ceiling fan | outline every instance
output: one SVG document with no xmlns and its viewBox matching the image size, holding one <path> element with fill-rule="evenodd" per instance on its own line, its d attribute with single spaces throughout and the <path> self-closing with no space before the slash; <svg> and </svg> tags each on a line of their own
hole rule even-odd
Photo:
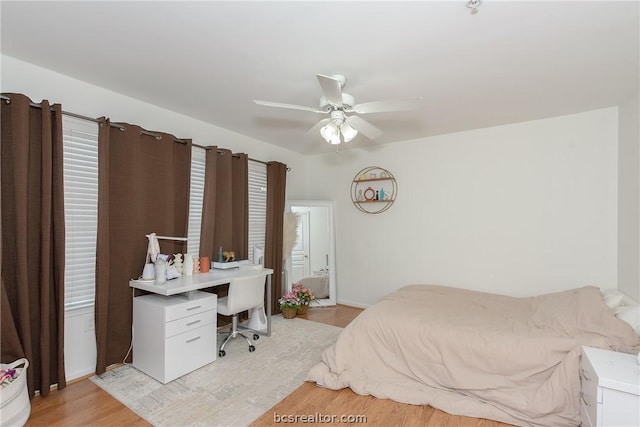
<svg viewBox="0 0 640 427">
<path fill-rule="evenodd" d="M 355 98 L 342 90 L 346 82 L 346 76 L 338 74 L 329 76 L 317 74 L 317 78 L 322 90 L 323 95 L 320 99 L 318 108 L 266 101 L 253 100 L 258 105 L 307 111 L 329 115 L 329 117 L 321 120 L 307 132 L 307 136 L 315 134 L 320 130 L 321 136 L 329 143 L 335 145 L 352 140 L 359 132 L 372 140 L 382 135 L 382 131 L 356 114 L 362 114 L 413 110 L 419 108 L 421 98 L 394 99 L 355 104 Z"/>
</svg>

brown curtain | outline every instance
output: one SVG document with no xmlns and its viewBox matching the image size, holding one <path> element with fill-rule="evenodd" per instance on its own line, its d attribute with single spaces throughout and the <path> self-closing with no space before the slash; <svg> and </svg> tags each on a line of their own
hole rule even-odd
<svg viewBox="0 0 640 427">
<path fill-rule="evenodd" d="M 265 250 L 264 259 L 266 268 L 270 268 L 274 270 L 272 277 L 272 295 L 267 297 L 266 303 L 271 305 L 273 314 L 280 312 L 278 300 L 284 292 L 284 287 L 282 279 L 283 263 L 283 229 L 285 202 L 286 180 L 286 175 L 287 165 L 274 161 L 267 164 L 267 201 Z"/>
<path fill-rule="evenodd" d="M 138 126 L 127 124 L 111 124 L 109 120 L 103 118 L 100 123 L 99 136 L 99 182 L 95 317 L 96 323 L 97 357 L 96 374 L 102 374 L 109 365 L 123 361 L 131 343 L 132 305 L 132 290 L 129 286 L 129 279 L 140 277 L 145 261 L 148 241 L 145 235 L 153 232 L 163 236 L 187 237 L 190 182 L 191 140 L 177 141 L 173 135 L 146 131 Z M 161 253 L 187 252 L 184 243 L 160 240 Z"/>
<path fill-rule="evenodd" d="M 30 397 L 38 390 L 44 396 L 48 395 L 51 385 L 56 384 L 61 389 L 66 386 L 64 367 L 64 282 L 65 242 L 63 182 L 62 110 L 59 104 L 50 105 L 47 100 L 35 107 L 27 96 L 16 94 L 2 94 L 10 98 L 10 102 L 1 101 L 1 171 L 2 273 L 1 354 L 3 364 L 25 356 L 31 363 L 26 375 Z"/>
<path fill-rule="evenodd" d="M 248 255 L 248 156 L 242 153 L 234 155 L 230 150 L 213 147 L 208 147 L 206 154 L 206 164 L 201 227 L 200 256 L 206 256 L 213 260 L 217 259 L 220 246 L 224 251 L 233 250 L 237 259 L 246 259 Z"/>
</svg>

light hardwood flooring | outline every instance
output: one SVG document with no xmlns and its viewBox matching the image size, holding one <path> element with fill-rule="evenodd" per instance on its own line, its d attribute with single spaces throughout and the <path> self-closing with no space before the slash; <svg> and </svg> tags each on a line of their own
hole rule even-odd
<svg viewBox="0 0 640 427">
<path fill-rule="evenodd" d="M 294 416 L 322 414 L 324 416 L 363 416 L 367 418 L 351 424 L 387 426 L 391 425 L 416 426 L 502 427 L 509 425 L 492 421 L 451 415 L 427 406 L 417 406 L 398 403 L 393 401 L 358 395 L 347 389 L 335 391 L 321 388 L 312 383 L 305 383 L 255 421 L 251 426 L 266 426 L 283 424 L 277 422 L 277 416 L 289 415 Z M 37 396 L 31 401 L 32 411 L 26 427 L 41 426 L 151 426 L 147 422 L 86 378 L 73 382 L 62 391 L 52 390 L 47 398 Z M 363 310 L 354 307 L 340 305 L 336 307 L 321 307 L 310 309 L 307 315 L 300 317 L 344 328 Z M 333 425 L 323 421 L 322 425 Z"/>
</svg>

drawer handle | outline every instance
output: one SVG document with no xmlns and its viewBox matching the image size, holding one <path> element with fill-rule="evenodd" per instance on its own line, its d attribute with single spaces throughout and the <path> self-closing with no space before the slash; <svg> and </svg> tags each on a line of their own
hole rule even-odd
<svg viewBox="0 0 640 427">
<path fill-rule="evenodd" d="M 586 375 L 586 371 L 583 369 L 581 370 L 582 376 L 586 381 L 591 381 L 591 379 Z"/>
<path fill-rule="evenodd" d="M 581 399 L 585 406 L 591 406 L 585 398 L 585 394 L 582 392 L 580 392 L 580 395 Z"/>
<path fill-rule="evenodd" d="M 202 337 L 199 336 L 194 338 L 193 338 L 186 341 L 187 344 L 198 340 Z"/>
<path fill-rule="evenodd" d="M 197 306 L 192 307 L 185 309 L 188 311 L 189 311 L 201 308 L 201 305 L 199 305 Z"/>
<path fill-rule="evenodd" d="M 190 326 L 192 326 L 193 325 L 201 322 L 201 320 L 197 320 L 190 322 L 185 325 Z"/>
</svg>

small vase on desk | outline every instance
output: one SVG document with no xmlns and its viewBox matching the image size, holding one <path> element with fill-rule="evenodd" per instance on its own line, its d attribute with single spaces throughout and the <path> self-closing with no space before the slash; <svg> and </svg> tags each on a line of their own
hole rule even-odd
<svg viewBox="0 0 640 427">
<path fill-rule="evenodd" d="M 183 269 L 183 274 L 187 276 L 191 276 L 193 273 L 193 255 L 186 253 L 188 254 L 184 254 Z"/>
<path fill-rule="evenodd" d="M 155 280 L 155 284 L 163 284 L 165 283 L 167 279 L 166 274 L 167 264 L 163 261 L 159 259 L 155 262 L 155 271 L 156 275 Z"/>
<path fill-rule="evenodd" d="M 200 264 L 200 272 L 205 273 L 209 272 L 210 268 L 210 262 L 208 257 L 202 257 L 201 256 L 199 266 Z"/>
</svg>

